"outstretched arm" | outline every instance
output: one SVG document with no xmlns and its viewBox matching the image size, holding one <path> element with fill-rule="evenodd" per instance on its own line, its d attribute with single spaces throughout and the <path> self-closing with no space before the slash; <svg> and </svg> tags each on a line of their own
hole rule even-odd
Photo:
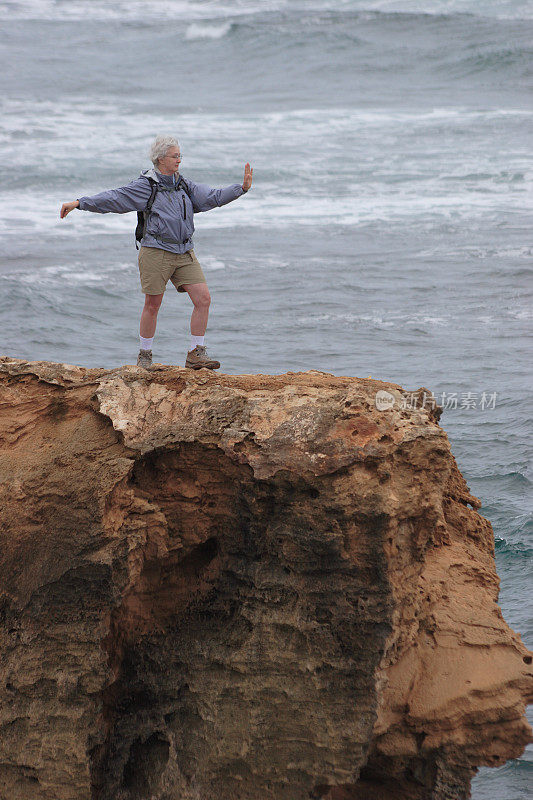
<svg viewBox="0 0 533 800">
<path fill-rule="evenodd" d="M 190 190 L 190 194 L 195 212 L 203 212 L 226 204 L 238 198 L 250 188 L 252 181 L 253 169 L 250 168 L 250 164 L 248 162 L 245 167 L 244 179 L 242 185 L 238 184 L 233 184 L 224 188 L 216 189 L 204 184 L 199 184 L 187 179 L 187 183 Z"/>
<path fill-rule="evenodd" d="M 75 208 L 100 213 L 124 213 L 143 210 L 150 196 L 151 189 L 149 181 L 143 178 L 138 178 L 126 186 L 115 189 L 105 191 L 90 197 L 86 196 L 62 205 L 59 218 L 63 218 Z"/>
</svg>

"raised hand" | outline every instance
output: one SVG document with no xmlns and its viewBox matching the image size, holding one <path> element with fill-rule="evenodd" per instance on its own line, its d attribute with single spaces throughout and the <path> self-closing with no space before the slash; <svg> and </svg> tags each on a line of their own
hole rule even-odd
<svg viewBox="0 0 533 800">
<path fill-rule="evenodd" d="M 244 173 L 244 178 L 242 186 L 243 190 L 246 191 L 250 188 L 252 184 L 253 170 L 250 166 L 250 164 L 246 162 Z"/>
</svg>

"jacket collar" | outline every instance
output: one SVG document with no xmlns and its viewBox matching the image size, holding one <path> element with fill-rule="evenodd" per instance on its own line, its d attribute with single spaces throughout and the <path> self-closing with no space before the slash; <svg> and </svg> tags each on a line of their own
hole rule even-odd
<svg viewBox="0 0 533 800">
<path fill-rule="evenodd" d="M 164 176 L 160 173 L 154 168 L 149 169 L 141 172 L 142 177 L 150 178 L 162 185 L 172 185 L 171 181 L 163 180 L 161 178 L 171 178 L 171 176 Z M 183 179 L 180 173 L 176 181 L 176 187 L 184 180 Z"/>
</svg>

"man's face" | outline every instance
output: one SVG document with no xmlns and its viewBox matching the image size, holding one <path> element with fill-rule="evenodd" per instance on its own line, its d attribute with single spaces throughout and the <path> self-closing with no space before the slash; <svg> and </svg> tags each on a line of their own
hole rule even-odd
<svg viewBox="0 0 533 800">
<path fill-rule="evenodd" d="M 179 167 L 181 160 L 180 150 L 178 146 L 172 146 L 167 152 L 163 159 L 160 160 L 161 167 L 164 169 L 160 170 L 165 174 L 177 173 L 179 171 Z"/>
</svg>

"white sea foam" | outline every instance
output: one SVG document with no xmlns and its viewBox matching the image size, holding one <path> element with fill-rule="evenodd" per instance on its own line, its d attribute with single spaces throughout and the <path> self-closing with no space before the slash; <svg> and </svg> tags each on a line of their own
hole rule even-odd
<svg viewBox="0 0 533 800">
<path fill-rule="evenodd" d="M 253 225 L 263 228 L 321 224 L 350 226 L 372 221 L 418 220 L 422 224 L 448 219 L 464 225 L 466 221 L 500 219 L 503 215 L 524 214 L 533 201 L 533 178 L 528 155 L 519 135 L 513 150 L 485 152 L 482 144 L 500 125 L 499 134 L 511 140 L 510 118 L 522 130 L 532 113 L 511 109 L 477 112 L 444 108 L 423 112 L 372 112 L 338 108 L 325 115 L 317 108 L 284 113 L 247 113 L 237 118 L 228 114 L 184 114 L 169 122 L 168 116 L 132 111 L 128 114 L 128 153 L 132 168 L 129 172 L 116 155 L 124 150 L 124 123 L 114 104 L 89 101 L 24 103 L 5 99 L 0 106 L 0 132 L 2 162 L 10 168 L 3 173 L 6 189 L 0 197 L 0 230 L 6 233 L 55 230 L 65 236 L 75 218 L 77 231 L 131 231 L 133 216 L 73 214 L 65 222 L 58 219 L 59 207 L 64 201 L 128 183 L 149 165 L 146 152 L 154 130 L 178 129 L 184 155 L 183 174 L 198 181 L 220 186 L 242 180 L 244 161 L 249 160 L 254 167 L 254 191 L 237 203 L 197 217 L 197 229 L 226 228 L 235 225 Z M 9 186 L 34 159 L 37 140 L 40 159 L 32 172 L 32 192 Z M 437 150 L 434 143 L 440 132 L 431 128 L 435 121 L 446 125 L 447 139 Z M 420 141 L 427 135 L 431 149 L 411 147 L 413 135 Z M 71 175 L 72 189 L 53 189 L 65 185 L 64 175 Z M 456 142 L 449 121 L 461 127 Z"/>
<path fill-rule="evenodd" d="M 327 327 L 338 326 L 373 326 L 381 329 L 423 326 L 444 326 L 453 324 L 454 320 L 451 315 L 444 317 L 435 317 L 423 315 L 390 312 L 385 315 L 373 312 L 365 314 L 349 313 L 338 313 L 330 314 L 326 313 L 313 315 L 303 315 L 295 317 L 294 323 L 297 327 L 313 325 L 320 323 L 326 323 Z"/>
<path fill-rule="evenodd" d="M 149 21 L 165 19 L 191 19 L 205 16 L 200 5 L 194 1 L 180 0 L 116 0 L 112 3 L 102 0 L 71 0 L 64 2 L 53 0 L 16 0 L 0 4 L 0 18 L 9 16 L 10 19 L 59 20 L 108 20 L 112 19 Z M 210 12 L 212 13 L 212 4 L 208 3 L 207 6 L 211 6 Z"/>
<path fill-rule="evenodd" d="M 465 108 L 437 108 L 421 111 L 376 110 L 343 108 L 325 110 L 311 108 L 288 112 L 227 114 L 162 112 L 148 114 L 141 103 L 118 112 L 114 102 L 89 97 L 83 100 L 25 102 L 8 98 L 0 99 L 0 140 L 3 162 L 15 168 L 34 160 L 36 139 L 39 147 L 39 162 L 45 168 L 74 162 L 82 165 L 86 158 L 103 169 L 117 162 L 117 152 L 123 148 L 125 138 L 124 113 L 128 119 L 127 138 L 132 165 L 146 166 L 148 146 L 156 130 L 176 130 L 185 155 L 183 171 L 215 162 L 220 168 L 233 167 L 237 158 L 241 161 L 262 158 L 276 168 L 295 167 L 314 172 L 321 166 L 331 170 L 337 158 L 350 165 L 356 159 L 364 166 L 382 169 L 401 161 L 403 171 L 425 154 L 423 141 L 434 147 L 434 140 L 446 131 L 446 141 L 442 140 L 431 164 L 433 173 L 459 177 L 487 171 L 487 163 L 476 144 L 476 137 L 500 132 L 509 138 L 509 124 L 521 126 L 511 152 L 502 153 L 499 166 L 504 180 L 512 180 L 531 169 L 522 129 L 530 125 L 533 111 L 509 108 L 472 111 Z M 413 152 L 413 136 L 420 142 L 420 147 Z"/>
<path fill-rule="evenodd" d="M 17 271 L 15 277 L 17 283 L 33 286 L 54 287 L 58 288 L 65 285 L 78 286 L 92 286 L 104 283 L 108 283 L 115 278 L 123 279 L 124 274 L 136 274 L 134 259 L 128 262 L 110 262 L 88 269 L 85 262 L 74 260 L 67 264 L 55 264 L 42 267 L 37 264 Z M 5 274 L 0 273 L 0 280 L 6 282 L 14 280 L 14 273 L 10 272 Z"/>
<path fill-rule="evenodd" d="M 132 21 L 137 20 L 146 22 L 178 20 L 185 21 L 230 17 L 238 15 L 253 15 L 272 10 L 279 10 L 287 7 L 288 0 L 262 0 L 258 2 L 243 0 L 206 0 L 200 3 L 193 0 L 114 0 L 113 4 L 105 0 L 13 0 L 9 2 L 0 3 L 0 18 L 46 20 L 104 20 L 117 19 L 123 21 Z M 318 7 L 328 5 L 327 0 L 317 3 Z"/>
<path fill-rule="evenodd" d="M 225 36 L 231 29 L 231 22 L 227 22 L 220 25 L 213 25 L 198 23 L 193 23 L 187 28 L 185 36 L 186 40 L 207 39 L 219 39 Z"/>
<path fill-rule="evenodd" d="M 364 4 L 364 9 L 383 12 L 437 15 L 450 14 L 470 14 L 500 18 L 504 19 L 529 18 L 533 17 L 533 3 L 529 0 L 481 0 L 415 0 L 367 0 Z"/>
<path fill-rule="evenodd" d="M 459 317 L 462 312 L 434 315 L 424 313 L 387 311 L 385 314 L 374 311 L 369 313 L 354 313 L 350 312 L 307 314 L 295 316 L 293 321 L 296 327 L 305 327 L 314 326 L 324 323 L 326 327 L 345 327 L 374 326 L 381 329 L 422 327 L 435 328 L 463 326 Z M 512 307 L 500 307 L 494 315 L 469 312 L 468 316 L 469 324 L 477 324 L 493 326 L 500 324 L 505 320 L 509 322 L 515 319 L 521 321 L 531 319 L 529 310 L 516 309 Z"/>
<path fill-rule="evenodd" d="M 488 258 L 523 259 L 531 261 L 533 254 L 533 247 L 525 245 L 518 247 L 475 247 L 467 246 L 460 248 L 456 248 L 446 249 L 446 256 L 450 258 L 456 257 L 463 258 L 484 260 Z M 439 254 L 438 250 L 433 249 L 429 251 L 419 251 L 415 257 L 421 259 L 432 258 Z"/>
<path fill-rule="evenodd" d="M 178 121 L 181 128 L 226 128 L 252 134 L 256 137 L 258 130 L 265 130 L 264 138 L 270 138 L 272 132 L 288 137 L 300 131 L 319 137 L 326 132 L 331 136 L 335 131 L 345 132 L 361 130 L 374 127 L 397 129 L 399 123 L 418 129 L 427 127 L 431 131 L 432 125 L 442 123 L 449 125 L 455 122 L 461 128 L 469 130 L 473 123 L 492 124 L 502 117 L 501 124 L 505 125 L 508 118 L 522 119 L 527 123 L 533 116 L 533 110 L 525 108 L 498 108 L 474 109 L 464 106 L 436 106 L 430 109 L 333 107 L 327 109 L 310 107 L 286 111 L 249 112 L 245 110 L 238 117 L 233 113 L 214 113 L 203 110 L 199 113 L 176 113 L 174 120 L 172 111 L 144 112 L 145 103 L 137 100 L 137 107 L 128 108 L 128 123 L 135 130 L 147 122 L 153 127 Z M 30 130 L 55 133 L 58 122 L 69 125 L 86 125 L 93 117 L 102 118 L 102 126 L 111 122 L 123 132 L 123 121 L 117 117 L 117 106 L 114 101 L 88 95 L 81 100 L 74 97 L 64 100 L 21 100 L 10 97 L 0 97 L 0 108 L 2 112 L 0 131 L 7 135 L 29 126 Z M 97 140 L 98 131 L 82 145 L 87 147 Z"/>
<path fill-rule="evenodd" d="M 519 309 L 513 308 L 508 310 L 508 315 L 513 318 L 519 320 L 524 321 L 533 320 L 533 308 Z"/>
<path fill-rule="evenodd" d="M 202 261 L 201 259 L 202 266 L 206 268 L 206 271 L 212 271 L 223 270 L 227 267 L 225 263 L 219 259 L 211 255 L 207 254 L 202 256 Z"/>
<path fill-rule="evenodd" d="M 326 115 L 318 108 L 282 113 L 250 113 L 237 117 L 227 114 L 183 114 L 170 123 L 168 116 L 132 111 L 128 115 L 128 153 L 133 169 L 117 176 L 117 156 L 124 148 L 124 124 L 113 103 L 91 101 L 62 103 L 40 102 L 29 105 L 12 99 L 1 102 L 0 127 L 2 162 L 10 167 L 5 174 L 5 185 L 33 160 L 38 139 L 39 161 L 32 174 L 32 183 L 43 181 L 43 190 L 5 191 L 0 198 L 0 227 L 4 232 L 21 233 L 29 229 L 66 231 L 75 218 L 77 230 L 130 231 L 132 216 L 72 214 L 66 222 L 58 219 L 60 203 L 73 198 L 48 188 L 76 167 L 78 178 L 72 177 L 72 197 L 126 184 L 148 165 L 146 151 L 154 130 L 178 129 L 184 154 L 183 173 L 197 180 L 221 185 L 242 180 L 243 161 L 250 160 L 254 167 L 254 190 L 241 201 L 197 218 L 198 228 L 223 228 L 242 224 L 262 227 L 317 224 L 354 225 L 370 220 L 446 219 L 462 221 L 526 212 L 533 199 L 533 175 L 525 148 L 519 139 L 513 151 L 491 151 L 489 159 L 480 145 L 501 121 L 501 134 L 510 137 L 509 119 L 523 127 L 532 113 L 510 108 L 481 112 L 442 108 L 426 112 L 360 111 L 356 109 L 333 109 Z M 447 141 L 429 153 L 423 146 L 412 151 L 412 135 L 433 142 L 440 132 L 431 129 L 435 121 L 447 125 Z M 460 127 L 460 149 L 453 136 L 450 122 Z M 210 165 L 216 165 L 218 179 L 210 178 Z M 20 137 L 21 128 L 29 135 Z"/>
<path fill-rule="evenodd" d="M 365 193 L 360 186 L 357 192 L 340 196 L 324 191 L 320 197 L 313 193 L 286 193 L 283 185 L 265 187 L 258 186 L 254 193 L 233 203 L 195 217 L 196 230 L 221 230 L 236 227 L 254 227 L 266 229 L 309 226 L 318 229 L 322 227 L 355 226 L 371 222 L 434 224 L 445 221 L 464 226 L 468 224 L 501 220 L 503 207 L 506 214 L 528 214 L 533 198 L 533 188 L 526 194 L 520 193 L 515 196 L 454 191 L 448 195 L 418 190 L 409 192 L 404 190 Z M 104 233 L 132 233 L 136 222 L 135 214 L 94 214 L 87 212 L 72 211 L 64 220 L 59 220 L 59 210 L 62 202 L 71 198 L 40 192 L 4 192 L 0 197 L 0 236 L 52 233 L 66 238 Z M 82 193 L 70 192 L 74 196 Z"/>
<path fill-rule="evenodd" d="M 205 0 L 201 3 L 190 0 L 114 0 L 113 4 L 105 0 L 13 0 L 0 3 L 0 18 L 19 19 L 90 20 L 141 20 L 147 22 L 154 20 L 190 20 L 258 15 L 265 12 L 291 10 L 296 12 L 327 11 L 360 11 L 368 16 L 375 13 L 402 13 L 431 15 L 454 14 L 471 14 L 506 19 L 529 19 L 533 17 L 533 3 L 529 0 L 485 0 L 481 3 L 477 0 L 366 0 L 362 3 L 358 0 L 270 0 Z"/>
</svg>

